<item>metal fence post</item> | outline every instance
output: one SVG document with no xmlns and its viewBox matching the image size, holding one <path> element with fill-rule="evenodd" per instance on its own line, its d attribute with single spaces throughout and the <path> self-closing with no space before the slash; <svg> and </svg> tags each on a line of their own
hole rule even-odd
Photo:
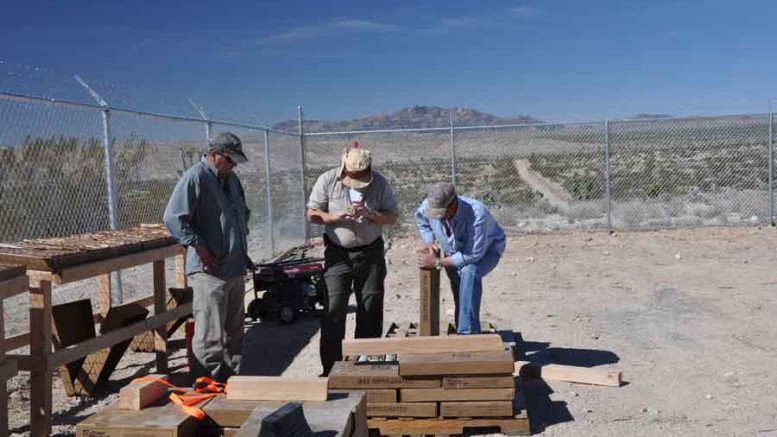
<svg viewBox="0 0 777 437">
<path fill-rule="evenodd" d="M 115 177 L 114 162 L 111 131 L 110 126 L 110 108 L 107 102 L 80 77 L 77 75 L 74 77 L 98 103 L 103 108 L 102 113 L 104 160 L 106 175 L 107 204 L 109 216 L 109 225 L 111 230 L 118 230 L 118 216 L 115 184 L 114 181 Z M 123 297 L 121 278 L 120 272 L 112 272 L 111 303 L 112 306 L 122 305 Z"/>
<path fill-rule="evenodd" d="M 305 201 L 307 192 L 306 181 L 306 154 L 304 137 L 303 118 L 303 111 L 302 106 L 298 106 L 298 121 L 300 142 L 301 160 L 301 170 L 302 184 L 301 182 L 302 195 L 303 217 L 306 217 L 303 221 L 303 232 L 306 244 L 309 240 L 309 231 L 306 216 L 306 201 Z"/>
<path fill-rule="evenodd" d="M 604 164 L 605 184 L 607 203 L 607 223 L 608 231 L 611 235 L 613 233 L 612 214 L 612 198 L 611 191 L 610 168 L 610 154 L 609 143 L 610 139 L 609 120 L 605 118 L 604 125 Z"/>
<path fill-rule="evenodd" d="M 270 244 L 270 255 L 275 256 L 274 228 L 273 219 L 272 182 L 270 150 L 269 130 L 265 129 L 264 134 L 265 167 L 266 173 L 266 190 L 267 198 L 266 202 L 267 212 L 267 224 L 269 232 Z"/>
<path fill-rule="evenodd" d="M 453 112 L 451 109 L 450 116 L 450 145 L 451 167 L 451 173 L 452 183 L 456 186 L 456 178 L 457 168 L 456 153 L 454 135 Z"/>
<path fill-rule="evenodd" d="M 768 161 L 768 185 L 767 189 L 768 197 L 767 201 L 768 205 L 768 215 L 769 223 L 773 226 L 775 225 L 774 216 L 774 200 L 773 185 L 774 169 L 773 165 L 774 161 L 773 150 L 773 132 L 774 118 L 770 106 L 767 151 Z"/>
</svg>

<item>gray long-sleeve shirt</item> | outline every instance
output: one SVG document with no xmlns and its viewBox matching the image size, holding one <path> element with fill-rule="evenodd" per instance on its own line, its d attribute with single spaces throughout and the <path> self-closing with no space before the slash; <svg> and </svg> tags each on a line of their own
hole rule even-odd
<svg viewBox="0 0 777 437">
<path fill-rule="evenodd" d="M 164 213 L 164 222 L 171 234 L 182 245 L 187 248 L 186 273 L 191 274 L 203 271 L 202 263 L 193 246 L 204 243 L 213 256 L 222 263 L 218 272 L 209 272 L 222 279 L 227 279 L 244 273 L 248 265 L 247 245 L 248 223 L 250 212 L 245 202 L 245 193 L 237 175 L 233 173 L 220 177 L 216 168 L 203 156 L 200 162 L 189 168 L 182 176 L 175 186 Z"/>
</svg>

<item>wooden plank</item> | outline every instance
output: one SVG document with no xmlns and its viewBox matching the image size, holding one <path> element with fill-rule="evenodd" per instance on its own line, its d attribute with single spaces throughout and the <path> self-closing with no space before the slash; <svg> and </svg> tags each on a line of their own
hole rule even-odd
<svg viewBox="0 0 777 437">
<path fill-rule="evenodd" d="M 493 388 L 471 389 L 440 389 L 400 389 L 400 402 L 422 402 L 445 401 L 473 401 L 502 400 L 511 401 L 515 395 L 515 388 Z"/>
<path fill-rule="evenodd" d="M 121 409 L 140 410 L 153 403 L 168 393 L 168 386 L 161 382 L 153 380 L 155 379 L 167 381 L 166 375 L 151 374 L 137 381 L 133 381 L 129 384 L 121 388 L 119 394 L 119 399 L 117 403 L 117 408 Z"/>
<path fill-rule="evenodd" d="M 30 355 L 35 356 L 40 360 L 42 368 L 31 372 L 30 377 L 30 422 L 31 426 L 30 430 L 32 437 L 43 437 L 51 435 L 52 405 L 52 375 L 48 367 L 48 359 L 51 349 L 52 332 L 51 327 L 51 282 L 44 280 L 38 281 L 34 279 L 30 283 L 30 326 L 31 332 Z"/>
<path fill-rule="evenodd" d="M 504 349 L 500 336 L 495 334 L 479 334 L 474 335 L 428 337 L 384 338 L 371 338 L 349 339 L 343 341 L 343 355 L 353 356 L 360 355 L 369 355 L 415 353 L 475 352 L 484 351 L 498 351 Z"/>
<path fill-rule="evenodd" d="M 92 308 L 90 298 L 52 306 L 52 334 L 55 350 L 78 344 L 86 340 L 94 338 L 96 334 L 95 326 L 92 319 Z M 60 372 L 67 396 L 74 396 L 79 394 L 90 395 L 100 371 L 105 361 L 96 363 L 91 359 L 85 374 L 81 374 L 85 360 L 85 356 L 61 365 Z"/>
<path fill-rule="evenodd" d="M 103 436 L 122 436 L 127 437 L 132 436 L 155 437 L 194 437 L 200 422 L 195 418 L 185 413 L 175 404 L 169 403 L 163 406 L 153 406 L 139 411 L 119 409 L 114 405 L 103 409 L 94 415 L 84 420 L 76 426 L 77 437 Z"/>
<path fill-rule="evenodd" d="M 26 275 L 16 277 L 4 280 L 0 284 L 0 300 L 9 298 L 27 291 L 28 289 L 28 279 Z"/>
<path fill-rule="evenodd" d="M 329 389 L 366 389 L 407 388 L 433 388 L 440 387 L 442 381 L 438 378 L 404 378 L 399 375 L 399 366 L 395 364 L 363 364 L 341 361 L 335 363 L 329 376 Z"/>
<path fill-rule="evenodd" d="M 19 264 L 0 264 L 0 282 L 16 278 L 16 277 L 25 276 L 26 270 L 26 266 Z"/>
<path fill-rule="evenodd" d="M 491 434 L 530 435 L 529 417 L 515 417 L 508 419 L 492 419 L 486 418 L 474 419 L 470 418 L 442 419 L 437 418 L 408 420 L 404 419 L 368 419 L 368 427 L 372 430 L 376 430 L 381 436 L 402 435 L 466 435 Z"/>
<path fill-rule="evenodd" d="M 289 401 L 323 401 L 327 400 L 328 384 L 327 378 L 293 378 L 258 376 L 231 376 L 228 381 L 228 387 L 227 398 L 231 400 L 243 400 L 270 401 L 274 400 Z"/>
<path fill-rule="evenodd" d="M 444 376 L 442 382 L 442 388 L 449 389 L 480 388 L 508 388 L 513 387 L 515 383 L 513 375 L 489 375 L 485 376 Z"/>
<path fill-rule="evenodd" d="M 181 246 L 176 244 L 146 251 L 129 254 L 113 258 L 102 260 L 64 269 L 57 272 L 51 272 L 35 270 L 28 271 L 28 276 L 43 280 L 47 280 L 58 285 L 90 278 L 115 271 L 121 270 L 163 259 L 169 257 L 175 256 L 183 252 Z"/>
<path fill-rule="evenodd" d="M 10 351 L 29 345 L 30 341 L 29 336 L 29 332 L 25 332 L 5 339 L 5 346 L 7 351 Z"/>
<path fill-rule="evenodd" d="M 368 404 L 387 403 L 396 403 L 398 398 L 398 393 L 397 389 L 371 389 L 367 390 L 363 390 L 366 395 L 366 401 Z"/>
<path fill-rule="evenodd" d="M 365 436 L 367 431 L 366 403 L 363 393 L 357 392 L 335 392 L 329 401 L 306 401 L 302 403 L 305 417 L 313 432 L 317 435 L 335 437 L 358 437 Z M 284 405 L 286 401 L 265 401 L 254 404 L 254 409 L 242 423 L 236 436 L 257 436 L 261 427 L 261 422 L 265 417 Z"/>
<path fill-rule="evenodd" d="M 367 415 L 367 410 L 364 393 L 360 392 L 351 392 L 332 391 L 327 401 L 302 401 L 306 417 L 312 428 L 314 421 L 326 420 L 326 414 L 335 418 L 340 422 L 347 425 L 350 430 L 366 429 Z M 271 413 L 284 405 L 287 401 L 242 401 L 230 400 L 223 396 L 218 396 L 203 406 L 202 410 L 214 424 L 222 428 L 232 427 L 237 428 L 244 424 L 253 413 L 266 415 Z"/>
<path fill-rule="evenodd" d="M 399 375 L 404 376 L 441 375 L 501 374 L 511 375 L 514 369 L 512 352 L 504 350 L 499 351 L 475 352 L 400 354 L 398 358 L 399 364 Z"/>
<path fill-rule="evenodd" d="M 418 335 L 423 336 L 439 336 L 440 315 L 439 311 L 440 301 L 440 271 L 436 269 L 420 269 L 419 310 L 419 318 L 420 322 Z"/>
<path fill-rule="evenodd" d="M 433 402 L 423 403 L 367 403 L 367 415 L 370 417 L 437 417 L 437 403 Z"/>
<path fill-rule="evenodd" d="M 107 381 L 129 345 L 129 339 L 91 353 L 85 357 L 77 359 L 61 367 L 62 380 L 69 396 L 79 395 L 92 396 L 96 388 Z M 52 310 L 53 317 L 55 345 L 57 349 L 78 344 L 85 340 L 95 338 L 95 332 L 91 317 L 91 304 L 90 299 L 54 306 Z M 100 327 L 103 334 L 137 322 L 146 318 L 148 310 L 142 307 L 131 304 L 125 304 L 110 309 Z"/>
<path fill-rule="evenodd" d="M 25 332 L 5 339 L 6 345 L 8 351 L 20 348 L 29 345 L 29 332 Z M 153 304 L 154 295 L 134 300 L 126 303 L 129 304 L 134 304 L 145 307 Z M 93 318 L 95 323 L 101 323 L 103 320 L 103 316 L 98 313 L 94 313 Z"/>
<path fill-rule="evenodd" d="M 524 361 L 516 361 L 514 365 L 514 376 L 538 378 L 549 380 L 563 381 L 577 383 L 618 387 L 621 385 L 621 372 L 617 371 L 555 364 L 537 365 Z"/>
<path fill-rule="evenodd" d="M 440 417 L 510 417 L 513 413 L 513 401 L 478 401 L 462 402 L 440 402 Z"/>
<path fill-rule="evenodd" d="M 83 342 L 78 345 L 60 350 L 50 355 L 49 359 L 50 363 L 49 366 L 55 366 L 75 360 L 96 351 L 128 339 L 142 332 L 152 330 L 169 322 L 192 313 L 192 304 L 188 303 L 166 312 L 158 316 L 154 316 L 124 328 L 122 328 Z"/>
<path fill-rule="evenodd" d="M 224 396 L 217 396 L 209 401 L 201 407 L 202 411 L 207 415 L 209 420 L 216 424 L 219 427 L 230 427 L 239 428 L 244 421 L 249 417 L 252 412 L 258 405 L 258 401 L 229 400 Z"/>
<path fill-rule="evenodd" d="M 18 364 L 15 360 L 11 359 L 7 359 L 4 363 L 0 364 L 0 380 L 6 381 L 11 378 L 18 374 Z"/>
<path fill-rule="evenodd" d="M 168 297 L 167 298 L 165 271 L 165 262 L 163 258 L 162 260 L 153 261 L 152 267 L 153 277 L 153 287 L 155 316 L 159 316 L 166 313 Z M 158 373 L 168 373 L 167 352 L 167 324 L 156 327 L 154 338 L 154 343 L 156 354 L 156 368 Z"/>
</svg>

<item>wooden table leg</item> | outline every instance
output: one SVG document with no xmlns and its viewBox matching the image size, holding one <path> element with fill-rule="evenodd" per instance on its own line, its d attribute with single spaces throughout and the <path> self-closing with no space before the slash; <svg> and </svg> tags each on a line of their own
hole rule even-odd
<svg viewBox="0 0 777 437">
<path fill-rule="evenodd" d="M 165 274 L 165 260 L 153 261 L 153 278 L 154 300 L 155 316 L 158 316 L 167 310 L 167 296 Z M 167 328 L 165 324 L 155 330 L 154 341 L 156 356 L 156 361 L 157 373 L 168 373 L 167 352 Z"/>
<path fill-rule="evenodd" d="M 176 275 L 175 279 L 177 288 L 185 288 L 188 286 L 188 282 L 187 277 L 185 271 L 185 266 L 186 254 L 175 256 Z"/>
<path fill-rule="evenodd" d="M 52 332 L 51 325 L 52 313 L 51 282 L 44 280 L 31 280 L 29 289 L 30 299 L 30 355 L 39 358 L 39 365 L 31 373 L 30 377 L 31 385 L 30 407 L 31 419 L 31 436 L 36 437 L 50 436 L 52 421 L 52 375 L 48 365 L 48 357 L 51 352 L 51 344 Z"/>
<path fill-rule="evenodd" d="M 99 299 L 100 313 L 104 318 L 110 309 L 112 304 L 111 292 L 112 286 L 111 273 L 100 275 L 99 280 Z"/>
</svg>

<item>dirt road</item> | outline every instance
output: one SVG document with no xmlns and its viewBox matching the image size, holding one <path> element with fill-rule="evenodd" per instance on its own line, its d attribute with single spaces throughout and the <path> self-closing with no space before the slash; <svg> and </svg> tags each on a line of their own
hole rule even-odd
<svg viewBox="0 0 777 437">
<path fill-rule="evenodd" d="M 553 205 L 562 208 L 568 207 L 568 202 L 571 197 L 569 193 L 559 184 L 545 177 L 541 174 L 531 169 L 531 165 L 527 159 L 518 159 L 514 161 L 514 165 L 520 176 L 525 182 L 538 192 Z"/>
</svg>

